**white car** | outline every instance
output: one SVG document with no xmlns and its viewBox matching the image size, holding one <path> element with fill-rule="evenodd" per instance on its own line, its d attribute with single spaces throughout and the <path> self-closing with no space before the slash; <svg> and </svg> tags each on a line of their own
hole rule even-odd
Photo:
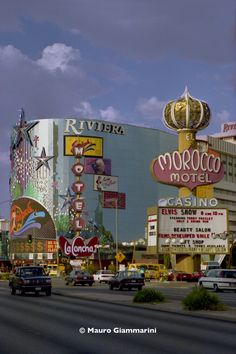
<svg viewBox="0 0 236 354">
<path fill-rule="evenodd" d="M 207 275 L 203 277 L 200 278 L 198 282 L 198 286 L 210 289 L 212 289 L 216 292 L 219 291 L 228 290 L 232 290 L 236 292 L 236 269 L 213 269 L 209 271 L 208 271 Z"/>
<path fill-rule="evenodd" d="M 96 272 L 93 276 L 94 280 L 100 282 L 100 283 L 104 282 L 107 283 L 110 279 L 114 277 L 115 273 L 109 270 L 100 270 Z"/>
</svg>

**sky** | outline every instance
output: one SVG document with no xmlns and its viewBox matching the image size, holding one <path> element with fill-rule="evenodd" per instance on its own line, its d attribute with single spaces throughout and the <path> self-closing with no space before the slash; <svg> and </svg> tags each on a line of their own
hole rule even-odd
<svg viewBox="0 0 236 354">
<path fill-rule="evenodd" d="M 210 107 L 212 114 L 211 123 L 201 134 L 212 134 L 220 131 L 222 122 L 236 121 L 236 102 L 235 98 L 236 82 L 236 0 L 70 0 L 0 0 L 0 168 L 1 191 L 0 202 L 0 216 L 9 218 L 9 194 L 8 190 L 9 170 L 9 142 L 11 129 L 19 122 L 19 109 L 24 108 L 26 121 L 33 119 L 73 117 L 99 119 L 122 123 L 167 130 L 162 121 L 162 111 L 167 102 L 181 96 L 187 86 L 191 96 L 206 101 Z"/>
</svg>

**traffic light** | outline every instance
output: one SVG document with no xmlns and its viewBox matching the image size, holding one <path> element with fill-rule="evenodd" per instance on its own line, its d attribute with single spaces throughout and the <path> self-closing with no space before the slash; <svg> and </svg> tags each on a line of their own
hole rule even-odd
<svg viewBox="0 0 236 354">
<path fill-rule="evenodd" d="M 61 257 L 62 256 L 62 252 L 61 249 L 58 249 L 58 257 Z"/>
<path fill-rule="evenodd" d="M 27 243 L 28 242 L 30 245 L 32 242 L 32 235 L 28 235 Z"/>
</svg>

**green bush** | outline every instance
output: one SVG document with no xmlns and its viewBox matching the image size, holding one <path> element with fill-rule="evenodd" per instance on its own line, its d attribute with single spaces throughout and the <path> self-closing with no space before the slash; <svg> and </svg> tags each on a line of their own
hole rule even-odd
<svg viewBox="0 0 236 354">
<path fill-rule="evenodd" d="M 0 273 L 0 280 L 9 280 L 9 277 L 10 273 Z"/>
<path fill-rule="evenodd" d="M 93 264 L 90 264 L 86 266 L 85 265 L 84 270 L 85 270 L 92 275 L 95 273 L 96 273 L 97 269 Z"/>
<path fill-rule="evenodd" d="M 204 288 L 201 288 L 195 287 L 186 297 L 182 302 L 184 306 L 185 309 L 192 310 L 223 310 L 226 308 L 225 307 L 216 294 L 210 292 Z"/>
<path fill-rule="evenodd" d="M 163 294 L 155 289 L 148 288 L 139 291 L 136 293 L 133 299 L 133 302 L 138 303 L 152 303 L 161 302 L 165 300 L 165 298 Z"/>
</svg>

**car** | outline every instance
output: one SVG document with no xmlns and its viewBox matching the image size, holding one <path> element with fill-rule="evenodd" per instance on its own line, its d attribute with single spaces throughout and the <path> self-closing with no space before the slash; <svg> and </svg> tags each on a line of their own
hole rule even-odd
<svg viewBox="0 0 236 354">
<path fill-rule="evenodd" d="M 174 281 L 172 280 L 181 281 L 190 281 L 192 279 L 192 275 L 189 273 L 182 271 L 169 270 L 168 277 L 168 281 Z"/>
<path fill-rule="evenodd" d="M 34 292 L 35 294 L 39 294 L 39 292 L 45 292 L 47 296 L 50 296 L 52 287 L 51 284 L 51 279 L 44 271 L 43 267 L 37 266 L 24 266 L 16 268 L 15 274 L 10 277 L 9 281 L 9 285 L 10 289 L 12 295 L 16 295 L 17 290 L 22 295 L 28 292 Z"/>
<path fill-rule="evenodd" d="M 115 276 L 115 273 L 109 270 L 100 270 L 96 272 L 93 276 L 94 280 L 99 282 L 100 283 L 104 282 L 106 283 L 112 278 Z"/>
<path fill-rule="evenodd" d="M 70 284 L 75 286 L 80 284 L 83 285 L 87 284 L 90 286 L 92 286 L 95 281 L 94 280 L 93 276 L 88 273 L 88 272 L 81 270 L 72 270 L 69 274 L 69 275 L 65 277 L 66 285 L 68 285 Z"/>
<path fill-rule="evenodd" d="M 189 282 L 198 282 L 199 279 L 205 275 L 205 273 L 201 271 L 196 272 L 198 271 L 192 273 L 187 277 L 186 281 Z"/>
<path fill-rule="evenodd" d="M 198 282 L 198 287 L 209 288 L 207 289 L 212 289 L 216 292 L 219 291 L 228 290 L 232 290 L 236 292 L 236 270 L 234 269 L 213 269 L 209 271 L 208 271 L 206 276 L 200 278 Z"/>
<path fill-rule="evenodd" d="M 138 290 L 142 290 L 142 288 L 145 284 L 144 282 L 144 278 L 141 276 L 139 272 L 130 270 L 125 270 L 127 271 L 121 271 L 117 272 L 113 278 L 108 281 L 109 287 L 111 291 L 115 288 L 119 288 L 117 289 L 122 290 L 126 287 L 129 291 L 133 288 L 137 288 Z"/>
</svg>

